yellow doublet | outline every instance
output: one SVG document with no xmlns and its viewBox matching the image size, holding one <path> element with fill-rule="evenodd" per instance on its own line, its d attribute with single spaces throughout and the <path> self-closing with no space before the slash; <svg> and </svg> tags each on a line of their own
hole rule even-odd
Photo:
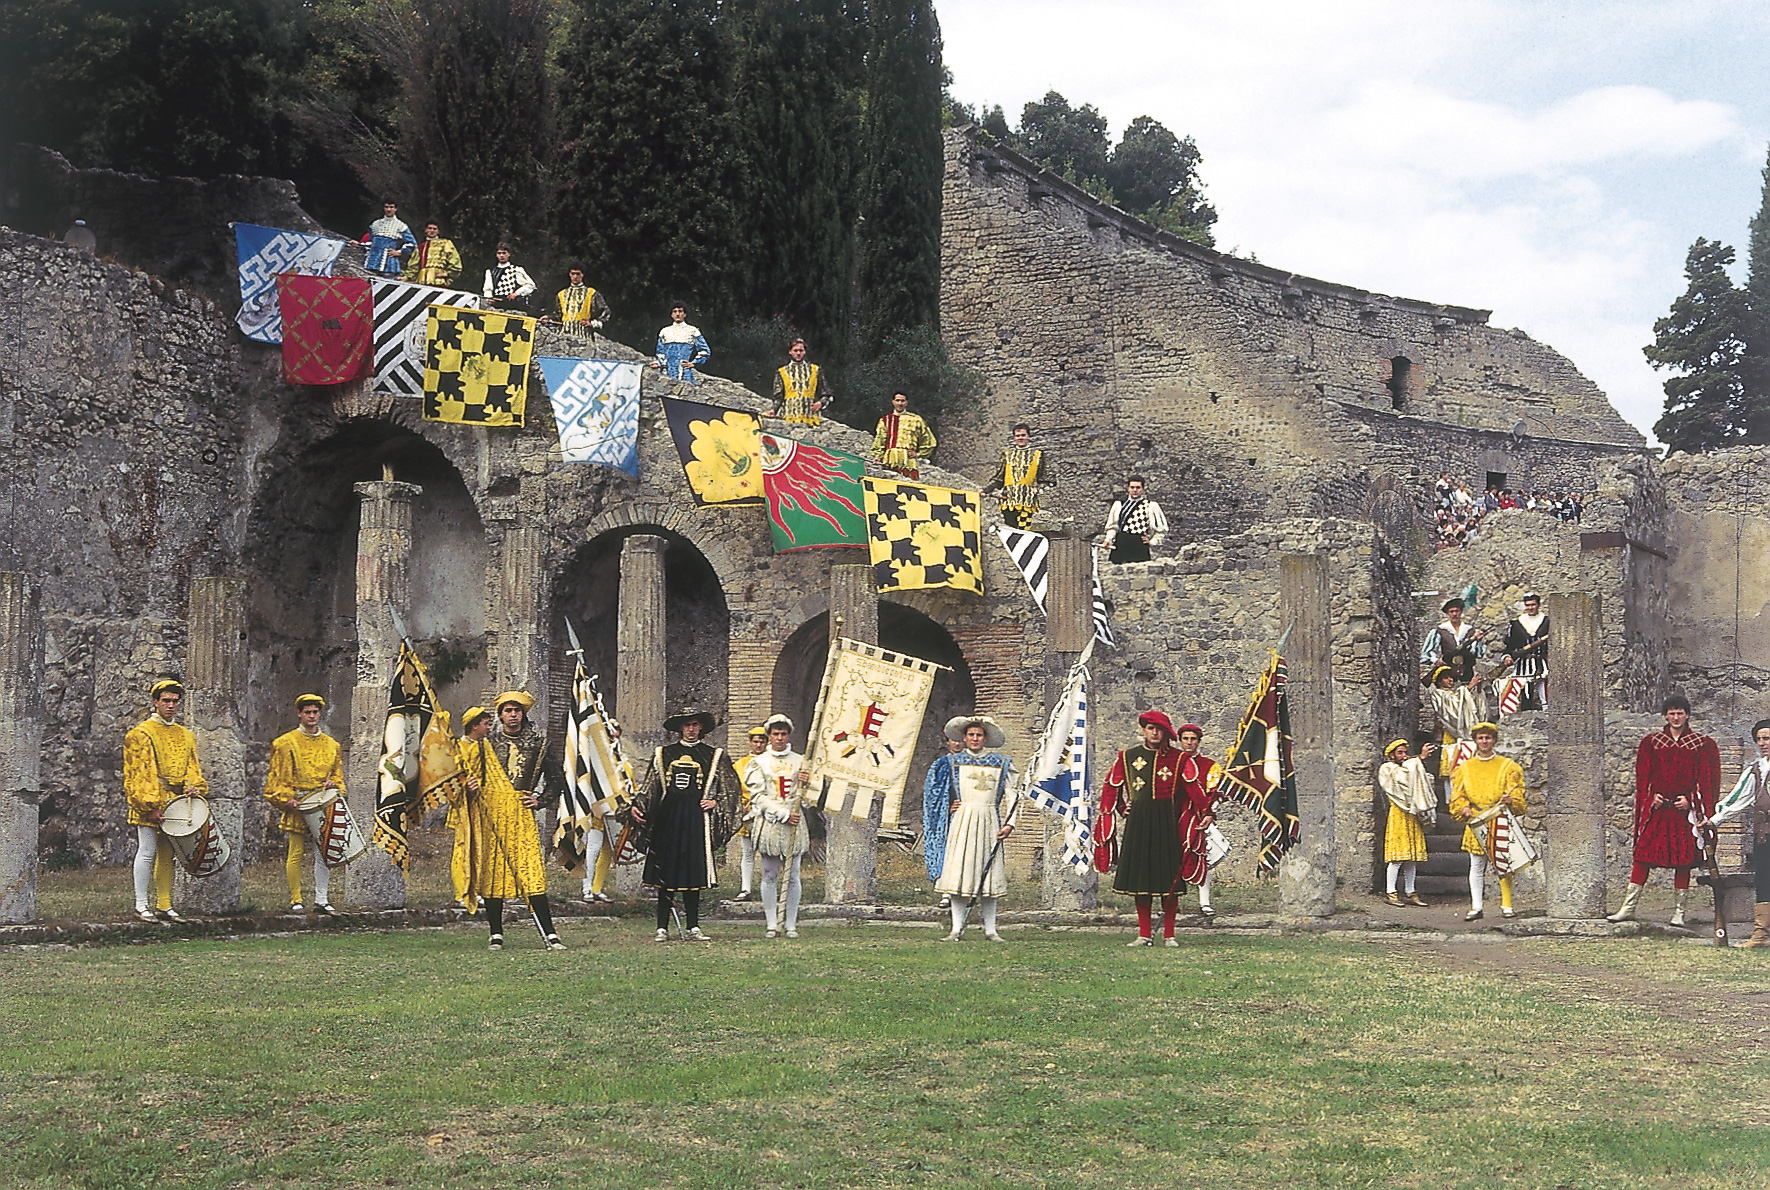
<svg viewBox="0 0 1770 1190">
<path fill-rule="evenodd" d="M 336 739 L 323 733 L 309 735 L 298 728 L 276 738 L 272 744 L 264 796 L 273 802 L 299 799 L 305 793 L 323 787 L 329 778 L 343 795 L 344 777 L 341 762 L 341 747 Z M 306 822 L 298 811 L 283 809 L 279 822 L 280 830 L 306 833 Z"/>
<path fill-rule="evenodd" d="M 135 826 L 154 825 L 147 816 L 163 810 L 172 799 L 183 794 L 207 795 L 207 787 L 197 756 L 194 735 L 185 727 L 151 718 L 126 733 L 123 751 L 123 787 L 128 806 L 128 823 Z"/>
<path fill-rule="evenodd" d="M 738 838 L 749 837 L 751 833 L 751 823 L 748 817 L 752 803 L 752 794 L 743 779 L 746 769 L 755 756 L 743 756 L 734 760 L 733 766 L 740 783 L 740 805 L 739 812 L 741 825 L 733 837 Z"/>
<path fill-rule="evenodd" d="M 546 893 L 545 873 L 534 815 L 523 804 L 491 745 L 485 740 L 461 739 L 456 742 L 458 760 L 465 777 L 479 781 L 479 792 L 467 796 L 465 811 L 469 848 L 468 891 L 479 898 L 529 898 Z"/>
<path fill-rule="evenodd" d="M 1451 813 L 1459 819 L 1465 819 L 1492 807 L 1504 799 L 1513 813 L 1522 813 L 1526 807 L 1524 779 L 1521 767 L 1508 757 L 1496 753 L 1484 761 L 1478 754 L 1463 761 L 1453 775 L 1449 806 Z M 1472 829 L 1466 827 L 1463 842 L 1463 850 L 1471 854 L 1484 854 L 1484 850 Z"/>
</svg>

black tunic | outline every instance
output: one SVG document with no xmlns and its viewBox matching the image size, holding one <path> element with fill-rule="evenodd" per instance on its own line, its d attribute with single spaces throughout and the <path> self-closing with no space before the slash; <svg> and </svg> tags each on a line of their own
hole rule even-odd
<svg viewBox="0 0 1770 1190">
<path fill-rule="evenodd" d="M 1547 675 L 1546 642 L 1549 632 L 1549 619 L 1545 613 L 1535 633 L 1530 632 L 1519 619 L 1511 619 L 1503 645 L 1503 653 L 1513 658 L 1515 663 L 1514 673 L 1528 682 L 1519 704 L 1519 710 L 1538 710 L 1543 708 L 1542 687 Z"/>
<path fill-rule="evenodd" d="M 645 884 L 671 891 L 698 890 L 716 886 L 716 852 L 727 843 L 738 822 L 738 779 L 726 753 L 705 743 L 686 744 L 678 742 L 658 749 L 638 803 L 645 820 L 645 862 L 641 878 Z M 704 797 L 719 803 L 715 810 L 703 812 L 700 803 Z"/>
</svg>

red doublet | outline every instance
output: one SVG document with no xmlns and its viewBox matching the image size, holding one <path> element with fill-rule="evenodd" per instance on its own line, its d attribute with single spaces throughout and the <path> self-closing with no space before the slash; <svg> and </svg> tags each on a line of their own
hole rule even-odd
<svg viewBox="0 0 1770 1190">
<path fill-rule="evenodd" d="M 1184 857 L 1181 877 L 1189 884 L 1202 884 L 1209 872 L 1206 829 L 1201 820 L 1207 816 L 1214 816 L 1216 800 L 1208 786 L 1207 778 L 1216 763 L 1201 753 L 1181 756 L 1179 780 L 1185 796 L 1180 803 L 1178 828 Z"/>
<path fill-rule="evenodd" d="M 1656 793 L 1670 802 L 1681 796 L 1691 798 L 1705 816 L 1713 812 L 1719 785 L 1719 749 L 1714 739 L 1691 729 L 1678 738 L 1663 729 L 1645 736 L 1638 747 L 1636 767 L 1637 785 L 1633 862 L 1651 867 L 1687 868 L 1697 863 L 1697 853 L 1687 813 L 1670 804 L 1654 809 L 1653 798 Z"/>
<path fill-rule="evenodd" d="M 1157 750 L 1139 748 L 1120 753 L 1102 789 L 1101 809 L 1096 829 L 1096 870 L 1105 872 L 1119 867 L 1114 845 L 1116 819 L 1129 819 L 1132 802 L 1145 798 L 1179 803 L 1176 807 L 1178 840 L 1181 849 L 1179 878 L 1186 883 L 1201 883 L 1208 872 L 1203 829 L 1198 819 L 1212 813 L 1213 801 L 1204 783 L 1212 762 L 1200 756 L 1188 757 L 1173 746 L 1165 744 Z M 1148 762 L 1148 770 L 1131 774 L 1129 780 L 1136 790 L 1127 789 L 1127 757 Z"/>
</svg>

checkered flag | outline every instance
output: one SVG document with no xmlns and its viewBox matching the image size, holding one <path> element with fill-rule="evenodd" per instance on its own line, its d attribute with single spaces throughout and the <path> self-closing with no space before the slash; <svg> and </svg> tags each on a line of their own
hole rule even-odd
<svg viewBox="0 0 1770 1190">
<path fill-rule="evenodd" d="M 868 476 L 864 481 L 870 552 L 876 587 L 880 592 L 946 587 L 982 593 L 981 524 L 978 493 Z"/>
</svg>

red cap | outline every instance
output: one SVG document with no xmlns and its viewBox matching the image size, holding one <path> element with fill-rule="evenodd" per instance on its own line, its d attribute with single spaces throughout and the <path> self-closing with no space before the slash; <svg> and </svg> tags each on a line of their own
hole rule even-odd
<svg viewBox="0 0 1770 1190">
<path fill-rule="evenodd" d="M 1177 738 L 1170 720 L 1166 714 L 1157 710 L 1149 710 L 1139 715 L 1138 724 L 1157 726 L 1165 731 L 1169 739 Z"/>
</svg>

